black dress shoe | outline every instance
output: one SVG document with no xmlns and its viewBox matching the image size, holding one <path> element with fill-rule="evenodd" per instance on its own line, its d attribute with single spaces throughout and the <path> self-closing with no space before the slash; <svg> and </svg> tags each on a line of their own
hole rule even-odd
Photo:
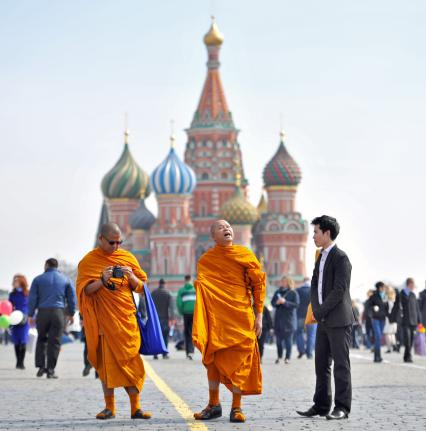
<svg viewBox="0 0 426 431">
<path fill-rule="evenodd" d="M 55 373 L 53 369 L 48 369 L 47 372 L 47 378 L 50 379 L 57 379 L 58 377 Z"/>
<path fill-rule="evenodd" d="M 299 359 L 303 357 L 305 353 L 304 352 L 300 352 L 297 357 Z"/>
<path fill-rule="evenodd" d="M 92 369 L 91 365 L 86 365 L 83 370 L 82 374 L 84 377 L 89 375 L 90 373 L 91 367 Z"/>
<path fill-rule="evenodd" d="M 318 415 L 321 416 L 325 416 L 328 414 L 325 412 L 318 412 L 318 410 L 314 407 L 316 406 L 313 406 L 306 411 L 295 411 L 300 415 L 306 417 L 313 417 Z"/>
<path fill-rule="evenodd" d="M 46 374 L 46 369 L 42 367 L 41 366 L 37 372 L 36 376 L 38 377 L 42 377 L 45 372 Z"/>
<path fill-rule="evenodd" d="M 335 420 L 346 419 L 348 418 L 348 414 L 343 410 L 342 409 L 334 408 L 335 409 L 331 413 L 326 416 L 327 420 Z"/>
</svg>

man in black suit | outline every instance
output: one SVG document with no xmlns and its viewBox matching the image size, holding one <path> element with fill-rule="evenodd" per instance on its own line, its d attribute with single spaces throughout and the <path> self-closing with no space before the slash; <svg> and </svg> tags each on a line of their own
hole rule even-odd
<svg viewBox="0 0 426 431">
<path fill-rule="evenodd" d="M 300 415 L 308 417 L 319 415 L 331 420 L 347 419 L 351 409 L 351 400 L 352 396 L 349 351 L 351 343 L 351 331 L 354 321 L 350 293 L 351 264 L 346 254 L 336 246 L 334 242 L 340 230 L 339 224 L 335 218 L 324 215 L 314 219 L 311 223 L 314 227 L 314 234 L 313 238 L 316 246 L 322 248 L 321 253 L 316 262 L 311 283 L 311 300 L 313 313 L 318 323 L 315 350 L 316 387 L 313 400 L 315 404 L 306 411 L 296 411 Z M 335 405 L 333 412 L 329 414 L 332 404 L 331 373 L 332 361 L 334 361 Z"/>
<path fill-rule="evenodd" d="M 415 285 L 413 278 L 407 278 L 405 286 L 399 294 L 397 299 L 399 302 L 402 313 L 401 319 L 401 323 L 405 348 L 404 355 L 404 362 L 413 363 L 412 354 L 412 350 L 415 332 L 418 324 L 421 323 L 421 316 L 418 302 L 414 293 Z"/>
</svg>

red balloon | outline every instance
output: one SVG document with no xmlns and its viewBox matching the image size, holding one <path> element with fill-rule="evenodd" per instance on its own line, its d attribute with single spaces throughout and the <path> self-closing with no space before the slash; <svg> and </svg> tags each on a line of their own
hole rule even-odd
<svg viewBox="0 0 426 431">
<path fill-rule="evenodd" d="M 13 310 L 13 306 L 11 302 L 7 300 L 2 300 L 4 301 L 0 301 L 0 314 L 5 315 L 9 315 L 11 314 Z"/>
</svg>

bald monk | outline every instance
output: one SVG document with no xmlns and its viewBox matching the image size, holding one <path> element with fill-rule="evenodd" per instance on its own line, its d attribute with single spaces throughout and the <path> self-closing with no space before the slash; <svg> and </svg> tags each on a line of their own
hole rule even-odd
<svg viewBox="0 0 426 431">
<path fill-rule="evenodd" d="M 147 282 L 147 277 L 134 256 L 129 252 L 119 248 L 122 242 L 122 236 L 119 226 L 113 223 L 107 223 L 102 226 L 98 241 L 98 247 L 87 254 L 79 263 L 77 281 L 77 295 L 80 312 L 83 317 L 89 360 L 99 375 L 104 393 L 105 407 L 95 418 L 100 419 L 110 419 L 115 417 L 114 387 L 124 387 L 129 396 L 132 419 L 147 419 L 151 417 L 150 413 L 141 411 L 140 396 L 145 377 L 144 366 L 139 351 L 141 343 L 140 334 L 135 314 L 135 306 L 131 292 L 143 293 L 143 283 Z M 114 266 L 119 266 L 122 272 L 113 277 Z"/>
<path fill-rule="evenodd" d="M 257 340 L 262 331 L 262 314 L 266 288 L 265 289 L 266 276 L 253 252 L 245 247 L 233 244 L 233 229 L 226 220 L 217 220 L 211 227 L 211 235 L 216 245 L 200 257 L 197 268 L 196 291 L 196 300 L 193 325 L 193 343 L 201 351 L 203 363 L 207 369 L 209 392 L 208 406 L 200 412 L 193 415 L 196 420 L 208 420 L 222 416 L 222 409 L 219 399 L 219 384 L 224 384 L 233 394 L 230 422 L 245 422 L 246 418 L 241 409 L 241 395 L 261 394 L 262 388 L 262 377 L 260 365 L 260 357 Z"/>
</svg>

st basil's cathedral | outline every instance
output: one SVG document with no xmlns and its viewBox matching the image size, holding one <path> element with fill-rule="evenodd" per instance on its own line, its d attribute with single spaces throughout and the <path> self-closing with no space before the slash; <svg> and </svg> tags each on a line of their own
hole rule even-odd
<svg viewBox="0 0 426 431">
<path fill-rule="evenodd" d="M 117 223 L 124 233 L 126 241 L 123 246 L 134 254 L 149 277 L 152 286 L 156 285 L 159 279 L 163 278 L 172 292 L 182 287 L 185 274 L 195 275 L 197 259 L 213 244 L 210 234 L 210 226 L 214 220 L 225 219 L 233 226 L 236 244 L 242 244 L 252 249 L 263 264 L 268 277 L 268 285 L 276 286 L 283 275 L 291 275 L 298 283 L 305 275 L 305 258 L 308 233 L 308 223 L 296 209 L 295 203 L 298 185 L 302 177 L 300 168 L 285 147 L 285 134 L 281 132 L 277 151 L 263 170 L 263 179 L 266 198 L 263 194 L 257 208 L 248 201 L 248 180 L 244 172 L 242 152 L 232 114 L 229 109 L 221 81 L 219 55 L 224 39 L 214 20 L 204 39 L 208 54 L 207 75 L 198 105 L 187 133 L 187 142 L 183 159 L 176 153 L 174 136 L 170 140 L 170 151 L 149 176 L 137 163 L 130 152 L 128 130 L 125 131 L 124 149 L 117 163 L 103 178 L 101 188 L 104 197 L 100 220 L 100 224 L 110 221 Z M 155 193 L 158 206 L 157 218 L 146 207 L 145 200 L 151 193 Z"/>
</svg>

